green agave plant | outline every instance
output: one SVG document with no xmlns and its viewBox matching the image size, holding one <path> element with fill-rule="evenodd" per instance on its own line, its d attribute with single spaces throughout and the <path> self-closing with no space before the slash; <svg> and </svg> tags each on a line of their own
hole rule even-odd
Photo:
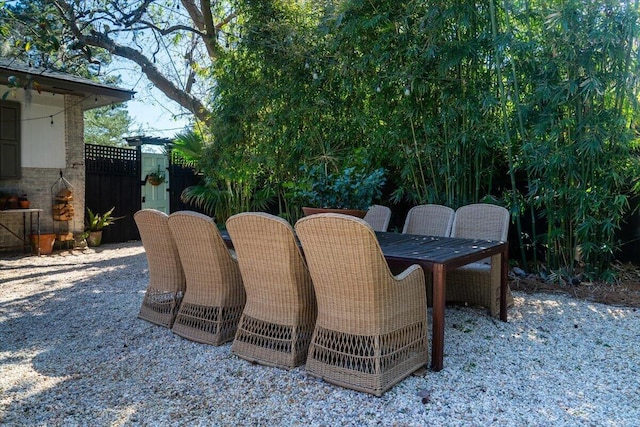
<svg viewBox="0 0 640 427">
<path fill-rule="evenodd" d="M 89 208 L 87 208 L 87 214 L 86 231 L 90 231 L 90 232 L 103 230 L 106 226 L 113 224 L 115 221 L 125 217 L 116 217 L 112 216 L 114 211 L 115 207 L 112 207 L 111 209 L 102 214 L 96 214 Z"/>
</svg>

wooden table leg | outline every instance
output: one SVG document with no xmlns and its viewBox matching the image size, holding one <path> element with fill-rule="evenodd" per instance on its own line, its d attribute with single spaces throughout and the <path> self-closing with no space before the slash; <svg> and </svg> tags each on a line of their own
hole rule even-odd
<svg viewBox="0 0 640 427">
<path fill-rule="evenodd" d="M 433 371 L 438 371 L 442 370 L 443 366 L 444 336 L 444 326 L 445 300 L 446 270 L 443 264 L 434 264 L 432 276 L 433 282 L 432 333 L 432 350 L 431 367 Z"/>
<path fill-rule="evenodd" d="M 501 321 L 507 321 L 507 295 L 508 273 L 508 246 L 505 245 L 505 249 L 501 253 L 501 268 L 500 287 L 501 291 L 500 296 L 500 317 Z"/>
</svg>

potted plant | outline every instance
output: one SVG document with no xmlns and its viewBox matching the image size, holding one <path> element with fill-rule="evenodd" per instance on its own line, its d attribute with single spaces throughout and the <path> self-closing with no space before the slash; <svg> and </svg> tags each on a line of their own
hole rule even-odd
<svg viewBox="0 0 640 427">
<path fill-rule="evenodd" d="M 43 255 L 52 254 L 56 238 L 56 233 L 41 233 L 39 234 L 28 234 L 31 241 L 32 251 L 38 254 Z"/>
<path fill-rule="evenodd" d="M 152 172 L 148 174 L 146 180 L 152 185 L 156 186 L 161 184 L 166 181 L 166 176 L 165 171 L 160 170 L 160 165 L 157 165 L 157 170 Z"/>
<path fill-rule="evenodd" d="M 10 194 L 12 195 L 9 195 L 6 204 L 7 202 L 7 208 L 10 209 L 17 209 L 19 206 L 19 197 L 15 194 Z"/>
<path fill-rule="evenodd" d="M 85 229 L 88 234 L 87 237 L 87 244 L 90 246 L 100 246 L 102 237 L 102 232 L 105 227 L 112 224 L 117 220 L 124 217 L 116 217 L 112 216 L 115 207 L 112 207 L 111 209 L 102 214 L 94 214 L 91 209 L 87 208 L 87 221 L 85 225 Z"/>
<path fill-rule="evenodd" d="M 30 207 L 30 202 L 26 194 L 21 195 L 18 200 L 20 208 L 27 209 Z"/>
<path fill-rule="evenodd" d="M 305 179 L 297 193 L 298 198 L 302 201 L 304 214 L 309 215 L 320 212 L 333 211 L 356 216 L 363 218 L 367 210 L 382 194 L 382 188 L 386 181 L 384 168 L 380 168 L 370 172 L 352 167 L 345 168 L 341 172 L 333 173 L 327 172 L 323 166 L 317 165 L 310 168 L 304 167 Z"/>
</svg>

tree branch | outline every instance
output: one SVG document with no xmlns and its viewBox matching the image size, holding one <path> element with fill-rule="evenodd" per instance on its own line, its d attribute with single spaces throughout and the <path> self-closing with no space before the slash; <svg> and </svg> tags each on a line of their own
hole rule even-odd
<svg viewBox="0 0 640 427">
<path fill-rule="evenodd" d="M 95 32 L 90 35 L 76 35 L 79 41 L 85 44 L 103 48 L 115 55 L 131 60 L 140 66 L 143 72 L 151 82 L 169 98 L 176 102 L 184 108 L 191 112 L 200 120 L 210 125 L 210 116 L 209 112 L 199 99 L 182 90 L 164 76 L 153 64 L 149 59 L 138 51 L 129 47 L 120 45 L 116 43 L 104 35 Z"/>
<path fill-rule="evenodd" d="M 199 99 L 178 87 L 171 81 L 143 54 L 139 50 L 117 43 L 106 34 L 91 30 L 85 35 L 80 29 L 72 7 L 66 1 L 55 0 L 54 3 L 74 36 L 80 44 L 86 47 L 98 47 L 106 50 L 112 54 L 129 60 L 137 64 L 149 80 L 170 99 L 174 101 L 191 113 L 199 120 L 211 125 L 210 112 Z"/>
<path fill-rule="evenodd" d="M 201 0 L 200 10 L 193 0 L 182 0 L 183 5 L 189 14 L 196 27 L 200 32 L 208 54 L 212 61 L 216 59 L 219 56 L 218 51 L 219 47 L 217 37 L 217 31 L 213 23 L 213 18 L 211 12 L 211 2 L 208 0 Z"/>
</svg>

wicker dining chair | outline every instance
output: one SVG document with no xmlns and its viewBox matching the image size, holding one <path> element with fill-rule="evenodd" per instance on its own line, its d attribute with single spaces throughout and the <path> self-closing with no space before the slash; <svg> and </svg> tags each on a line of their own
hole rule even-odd
<svg viewBox="0 0 640 427">
<path fill-rule="evenodd" d="M 363 219 L 376 231 L 386 232 L 389 224 L 392 212 L 390 208 L 386 206 L 378 205 L 372 205 L 367 211 Z"/>
<path fill-rule="evenodd" d="M 500 256 L 496 256 L 464 266 L 452 271 L 447 274 L 446 301 L 486 307 L 492 316 L 498 316 L 500 308 L 500 279 L 501 275 Z M 507 241 L 510 218 L 508 210 L 500 206 L 480 203 L 460 207 L 456 212 L 451 234 L 451 237 Z M 507 284 L 507 300 L 509 305 L 513 303 L 511 292 Z"/>
<path fill-rule="evenodd" d="M 149 283 L 145 292 L 138 317 L 155 324 L 171 328 L 183 297 L 185 289 L 185 277 L 176 244 L 169 230 L 168 215 L 157 210 L 151 209 L 144 209 L 134 213 L 134 219 L 138 228 L 147 259 L 149 270 Z"/>
<path fill-rule="evenodd" d="M 286 220 L 270 214 L 255 212 L 235 214 L 227 220 L 226 225 L 235 249 L 247 297 L 246 302 L 231 349 L 233 353 L 249 361 L 271 366 L 289 369 L 305 363 L 316 317 L 316 302 L 311 280 L 305 261 L 296 240 L 293 228 Z"/>
<path fill-rule="evenodd" d="M 230 254 L 213 220 L 206 215 L 189 211 L 179 211 L 170 215 L 168 221 L 171 232 L 176 242 L 184 270 L 186 281 L 186 291 L 172 329 L 174 333 L 193 341 L 216 345 L 222 344 L 233 339 L 245 302 L 245 293 L 237 261 Z"/>
<path fill-rule="evenodd" d="M 407 214 L 402 232 L 406 234 L 410 234 L 447 237 L 450 235 L 452 224 L 453 224 L 455 211 L 447 206 L 432 204 L 425 204 L 412 207 Z"/>
<path fill-rule="evenodd" d="M 364 220 L 350 216 L 328 213 L 303 218 L 296 223 L 295 229 L 303 247 L 317 299 L 318 314 L 305 369 L 312 375 L 341 386 L 380 396 L 394 385 L 428 362 L 427 311 L 423 270 L 417 265 L 413 265 L 397 276 L 391 274 L 373 230 Z"/>
</svg>

